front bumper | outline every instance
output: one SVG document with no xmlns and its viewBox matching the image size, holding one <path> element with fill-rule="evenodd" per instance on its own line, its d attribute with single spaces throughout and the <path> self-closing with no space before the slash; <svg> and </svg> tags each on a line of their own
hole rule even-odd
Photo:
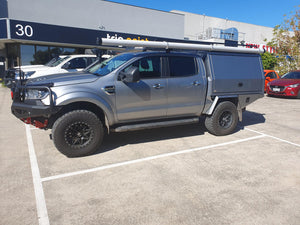
<svg viewBox="0 0 300 225">
<path fill-rule="evenodd" d="M 276 91 L 271 90 L 271 88 L 268 88 L 267 90 L 267 94 L 275 96 L 280 96 L 293 97 L 297 97 L 299 90 L 295 89 L 297 88 L 292 88 L 289 87 L 285 88 L 284 87 L 283 91 L 276 92 Z"/>
<path fill-rule="evenodd" d="M 22 102 L 13 102 L 11 108 L 12 113 L 18 118 L 23 119 L 23 118 L 34 117 L 43 117 L 48 118 L 53 114 L 57 113 L 60 109 L 61 107 L 44 106 L 38 105 L 32 105 L 26 104 Z"/>
</svg>

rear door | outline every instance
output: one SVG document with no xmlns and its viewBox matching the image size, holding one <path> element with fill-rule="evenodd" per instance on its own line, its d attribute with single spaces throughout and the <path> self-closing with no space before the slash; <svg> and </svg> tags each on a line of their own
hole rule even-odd
<svg viewBox="0 0 300 225">
<path fill-rule="evenodd" d="M 124 71 L 133 66 L 138 67 L 140 74 L 141 78 L 139 82 L 135 83 L 126 83 L 117 79 L 116 83 L 116 104 L 117 116 L 119 121 L 125 121 L 147 119 L 152 119 L 166 117 L 167 101 L 166 93 L 167 87 L 166 78 L 162 78 L 162 58 L 159 56 L 147 56 L 137 60 L 130 65 L 125 68 Z"/>
<path fill-rule="evenodd" d="M 168 90 L 168 103 L 167 116 L 185 116 L 200 115 L 204 106 L 205 97 L 206 93 L 206 82 L 204 65 L 202 60 L 200 57 L 186 56 L 179 55 L 177 56 L 168 56 L 167 58 L 169 63 Z"/>
</svg>

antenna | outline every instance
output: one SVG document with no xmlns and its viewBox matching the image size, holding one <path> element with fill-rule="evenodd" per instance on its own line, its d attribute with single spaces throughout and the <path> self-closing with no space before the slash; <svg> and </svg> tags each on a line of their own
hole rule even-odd
<svg viewBox="0 0 300 225">
<path fill-rule="evenodd" d="M 114 46 L 135 47 L 154 48 L 167 49 L 165 50 L 172 49 L 194 50 L 209 51 L 227 52 L 244 53 L 248 53 L 257 54 L 264 53 L 264 49 L 250 49 L 243 47 L 231 47 L 217 46 L 213 44 L 206 45 L 202 44 L 179 43 L 175 42 L 157 41 L 146 41 L 128 40 L 110 39 L 104 38 L 98 39 L 99 41 L 99 45 L 108 46 Z"/>
</svg>

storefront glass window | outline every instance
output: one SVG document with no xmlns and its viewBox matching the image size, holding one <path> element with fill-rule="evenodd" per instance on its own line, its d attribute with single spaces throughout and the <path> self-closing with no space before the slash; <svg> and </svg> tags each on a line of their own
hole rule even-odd
<svg viewBox="0 0 300 225">
<path fill-rule="evenodd" d="M 36 46 L 36 51 L 34 55 L 33 56 L 34 59 L 32 64 L 44 64 L 48 62 L 51 58 L 49 52 L 49 47 L 47 46 Z"/>
<path fill-rule="evenodd" d="M 76 49 L 74 48 L 63 48 L 63 53 L 61 54 L 66 55 L 75 54 L 76 53 Z"/>
<path fill-rule="evenodd" d="M 53 58 L 57 57 L 63 53 L 63 48 L 59 47 L 50 47 L 50 54 L 51 58 Z"/>
<path fill-rule="evenodd" d="M 21 48 L 21 62 L 22 66 L 27 65 L 32 65 L 34 60 L 33 54 L 34 56 L 35 50 L 34 45 L 22 45 L 20 46 Z"/>
<path fill-rule="evenodd" d="M 22 66 L 27 65 L 45 64 L 48 62 L 52 59 L 58 57 L 59 55 L 82 54 L 84 54 L 84 49 L 80 48 L 68 48 L 49 46 L 32 45 L 12 44 L 6 44 L 7 54 L 7 63 L 8 61 L 7 67 L 10 68 L 17 67 L 20 63 Z"/>
<path fill-rule="evenodd" d="M 18 59 L 19 51 L 18 49 L 19 45 L 15 44 L 8 44 L 6 45 L 7 51 L 8 67 L 8 68 L 12 68 L 16 66 L 18 66 Z"/>
</svg>

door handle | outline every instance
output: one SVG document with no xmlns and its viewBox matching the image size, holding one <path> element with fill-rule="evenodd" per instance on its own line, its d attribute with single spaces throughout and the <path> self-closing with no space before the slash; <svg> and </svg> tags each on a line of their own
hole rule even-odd
<svg viewBox="0 0 300 225">
<path fill-rule="evenodd" d="M 194 81 L 192 84 L 192 85 L 197 86 L 201 85 L 202 84 L 198 81 Z"/>
<path fill-rule="evenodd" d="M 155 84 L 154 83 L 153 88 L 157 89 L 161 89 L 165 87 L 164 86 L 160 84 Z"/>
</svg>

